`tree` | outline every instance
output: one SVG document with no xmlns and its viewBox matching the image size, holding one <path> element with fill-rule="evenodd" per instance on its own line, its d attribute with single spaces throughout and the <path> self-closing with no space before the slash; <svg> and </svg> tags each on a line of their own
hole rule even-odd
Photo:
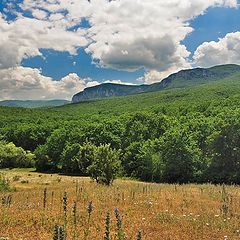
<svg viewBox="0 0 240 240">
<path fill-rule="evenodd" d="M 40 145 L 34 152 L 34 153 L 36 157 L 36 164 L 35 164 L 37 171 L 54 171 L 56 170 L 56 166 L 54 162 L 51 160 L 47 154 L 47 152 L 46 145 Z"/>
<path fill-rule="evenodd" d="M 56 129 L 47 139 L 46 143 L 43 145 L 39 145 L 34 152 L 36 156 L 37 160 L 36 161 L 36 166 L 37 170 L 44 171 L 56 171 L 58 168 L 60 164 L 61 157 L 63 150 L 67 144 L 68 140 L 69 137 L 68 132 L 65 128 L 60 128 L 62 129 Z"/>
<path fill-rule="evenodd" d="M 93 163 L 94 159 L 95 146 L 92 144 L 88 142 L 87 142 L 82 145 L 84 146 L 81 146 L 78 158 L 78 166 L 81 174 L 84 175 L 88 175 L 88 167 Z"/>
<path fill-rule="evenodd" d="M 143 113 L 138 113 L 134 114 L 131 118 L 127 120 L 126 125 L 125 131 L 123 137 L 124 146 L 129 146 L 131 143 L 136 142 L 141 142 L 146 141 L 150 139 L 153 139 L 158 138 L 163 135 L 163 134 L 169 126 L 169 119 L 163 115 L 159 114 L 146 113 L 142 112 Z"/>
<path fill-rule="evenodd" d="M 64 149 L 61 156 L 62 170 L 65 173 L 72 174 L 76 174 L 80 172 L 79 167 L 78 161 L 81 149 L 81 145 L 76 143 L 77 144 L 68 144 Z"/>
<path fill-rule="evenodd" d="M 150 140 L 144 143 L 138 155 L 138 158 L 141 165 L 140 170 L 141 168 L 142 172 L 140 179 L 144 181 L 161 182 L 163 179 L 163 173 L 165 165 L 164 165 L 162 157 L 162 143 L 163 142 L 158 139 L 154 139 L 156 140 Z"/>
<path fill-rule="evenodd" d="M 34 165 L 35 156 L 29 152 L 26 151 L 20 147 L 16 147 L 13 143 L 7 143 L 3 141 L 0 141 L 0 168 L 22 168 L 33 167 Z"/>
<path fill-rule="evenodd" d="M 61 158 L 62 166 L 62 170 L 65 174 L 66 173 L 81 175 L 87 175 L 87 170 L 88 166 L 90 166 L 93 160 L 94 154 L 94 146 L 90 143 L 86 142 L 82 147 L 80 144 L 68 144 L 64 149 Z"/>
<path fill-rule="evenodd" d="M 120 149 L 121 145 L 121 136 L 123 131 L 123 127 L 121 123 L 118 121 L 105 121 L 102 123 L 97 123 L 91 124 L 84 129 L 84 137 L 90 142 L 97 146 L 101 144 L 110 144 L 112 148 Z"/>
<path fill-rule="evenodd" d="M 125 150 L 123 156 L 122 163 L 124 172 L 127 176 L 138 179 L 144 181 L 154 181 L 154 169 L 156 165 L 156 160 L 155 162 L 156 156 L 158 154 L 153 155 L 153 148 L 151 145 L 151 140 L 149 140 L 149 141 L 141 143 L 142 142 L 134 142 L 129 145 Z"/>
<path fill-rule="evenodd" d="M 7 131 L 6 135 L 5 133 L 5 138 L 8 142 L 12 142 L 17 146 L 24 148 L 26 150 L 34 151 L 39 145 L 43 145 L 46 141 L 47 137 L 49 137 L 52 131 L 52 126 L 50 125 L 29 124 L 28 124 L 24 124 L 24 125 L 17 126 L 16 129 Z"/>
<path fill-rule="evenodd" d="M 47 140 L 46 144 L 46 148 L 47 154 L 52 161 L 55 162 L 56 166 L 60 161 L 61 155 L 63 151 L 63 150 L 67 143 L 69 138 L 69 132 L 67 129 L 63 128 L 55 130 Z"/>
<path fill-rule="evenodd" d="M 113 181 L 116 177 L 119 172 L 121 163 L 119 159 L 119 151 L 117 151 L 113 149 L 111 149 L 109 144 L 104 144 L 106 145 L 100 145 L 99 147 L 95 147 L 94 152 L 94 158 L 92 164 L 87 168 L 88 172 L 92 179 L 96 180 L 97 183 L 105 184 L 107 185 L 111 185 Z"/>
<path fill-rule="evenodd" d="M 215 183 L 240 183 L 240 123 L 233 123 L 222 127 L 221 131 L 217 132 L 212 135 L 209 146 L 209 156 L 211 163 L 208 169 L 206 176 L 206 180 L 211 181 Z"/>
<path fill-rule="evenodd" d="M 162 140 L 161 146 L 162 145 L 161 155 L 163 163 L 164 163 L 163 180 L 169 183 L 185 183 L 190 182 L 195 180 L 195 175 L 198 171 L 197 167 L 199 164 L 199 156 L 202 154 L 196 143 L 187 132 L 183 129 L 179 129 L 176 127 L 169 131 L 162 137 L 161 142 Z"/>
</svg>

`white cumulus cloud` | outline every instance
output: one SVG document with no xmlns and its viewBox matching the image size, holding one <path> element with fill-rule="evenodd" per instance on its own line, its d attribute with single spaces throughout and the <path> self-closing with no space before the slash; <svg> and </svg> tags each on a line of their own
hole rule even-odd
<svg viewBox="0 0 240 240">
<path fill-rule="evenodd" d="M 86 29 L 86 37 L 88 44 L 86 48 L 86 52 L 91 54 L 94 61 L 100 66 L 129 71 L 134 71 L 143 67 L 148 71 L 158 71 L 164 75 L 173 69 L 175 70 L 190 67 L 188 59 L 189 53 L 184 45 L 180 44 L 193 29 L 189 25 L 190 20 L 204 13 L 209 7 L 237 7 L 237 0 L 168 0 L 164 1 L 148 0 L 144 1 L 140 0 L 118 0 L 114 1 L 104 0 L 58 0 L 54 1 L 38 0 L 24 0 L 22 6 L 24 10 L 40 9 L 49 13 L 48 22 L 54 23 L 55 26 L 64 28 L 80 24 L 83 18 L 87 19 L 90 24 L 90 28 Z"/>
<path fill-rule="evenodd" d="M 49 77 L 43 76 L 39 69 L 35 69 L 23 67 L 19 66 L 19 67 L 12 68 L 0 70 L 0 100 L 7 99 L 30 99 L 34 100 L 41 99 L 71 99 L 72 95 L 84 89 L 86 86 L 91 85 L 92 80 L 87 78 L 88 79 L 81 79 L 76 73 L 71 73 L 60 80 L 56 81 Z"/>
<path fill-rule="evenodd" d="M 78 48 L 86 45 L 87 41 L 84 36 L 85 30 L 81 29 L 74 32 L 65 30 L 67 26 L 63 27 L 64 23 L 56 23 L 53 21 L 40 19 L 44 17 L 41 12 L 34 10 L 37 14 L 39 19 L 36 18 L 30 18 L 19 16 L 16 20 L 9 22 L 5 20 L 3 15 L 0 14 L 0 69 L 12 67 L 20 65 L 22 60 L 28 58 L 36 56 L 41 55 L 40 49 L 52 49 L 58 51 L 66 51 L 71 54 L 75 54 Z"/>
<path fill-rule="evenodd" d="M 197 49 L 194 54 L 194 60 L 197 65 L 203 67 L 207 67 L 222 64 L 229 64 L 231 63 L 240 64 L 240 32 L 233 32 L 235 33 L 230 33 L 225 36 L 224 38 L 220 38 L 217 42 L 213 41 L 209 42 L 206 42 L 200 45 Z"/>
</svg>

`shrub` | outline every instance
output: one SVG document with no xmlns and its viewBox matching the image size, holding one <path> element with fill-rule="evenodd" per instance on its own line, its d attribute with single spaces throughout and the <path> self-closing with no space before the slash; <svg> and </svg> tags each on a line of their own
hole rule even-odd
<svg viewBox="0 0 240 240">
<path fill-rule="evenodd" d="M 7 180 L 3 174 L 0 174 L 0 192 L 9 191 L 11 190 L 10 183 L 8 179 Z"/>
<path fill-rule="evenodd" d="M 1 141 L 0 144 L 0 168 L 14 168 L 18 167 L 22 168 L 33 167 L 34 165 L 35 155 L 27 151 L 20 147 L 16 147 L 13 143 L 8 143 Z"/>
<path fill-rule="evenodd" d="M 120 167 L 121 163 L 119 159 L 119 151 L 110 148 L 110 145 L 100 145 L 99 147 L 95 147 L 94 154 L 94 159 L 92 163 L 88 168 L 88 172 L 90 175 L 92 179 L 96 180 L 97 183 L 103 183 L 101 184 L 111 185 L 113 181 L 116 177 L 119 172 Z"/>
</svg>

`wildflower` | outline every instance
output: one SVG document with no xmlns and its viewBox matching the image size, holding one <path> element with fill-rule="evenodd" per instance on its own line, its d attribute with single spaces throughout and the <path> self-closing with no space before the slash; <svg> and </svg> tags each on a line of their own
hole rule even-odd
<svg viewBox="0 0 240 240">
<path fill-rule="evenodd" d="M 91 214 L 93 210 L 93 205 L 92 201 L 90 201 L 87 207 L 87 211 L 89 216 L 91 216 Z"/>
</svg>

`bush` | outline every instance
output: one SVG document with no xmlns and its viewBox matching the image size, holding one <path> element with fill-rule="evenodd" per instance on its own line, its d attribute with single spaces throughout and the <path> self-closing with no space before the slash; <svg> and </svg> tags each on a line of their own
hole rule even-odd
<svg viewBox="0 0 240 240">
<path fill-rule="evenodd" d="M 116 177 L 119 172 L 121 164 L 120 160 L 119 159 L 119 151 L 110 148 L 110 147 L 109 143 L 108 145 L 100 145 L 99 147 L 95 147 L 94 154 L 94 158 L 92 163 L 88 168 L 88 172 L 90 175 L 92 179 L 96 180 L 97 183 L 105 184 L 107 185 L 111 185 L 113 181 Z"/>
<path fill-rule="evenodd" d="M 24 168 L 33 167 L 34 165 L 35 155 L 30 153 L 30 152 L 25 151 L 24 149 L 20 147 L 16 147 L 13 143 L 8 143 L 1 141 L 0 144 L 0 168 L 15 168 L 19 167 L 20 168 Z"/>
<path fill-rule="evenodd" d="M 87 175 L 87 169 L 91 164 L 93 160 L 95 146 L 90 143 L 85 143 L 82 147 L 80 144 L 76 143 L 77 144 L 71 144 L 67 145 L 64 149 L 61 157 L 62 163 L 62 170 L 65 174 L 66 173 L 81 175 Z"/>
<path fill-rule="evenodd" d="M 51 160 L 47 154 L 46 145 L 40 145 L 35 151 L 34 153 L 36 157 L 36 162 L 35 166 L 37 171 L 51 171 L 56 170 L 56 164 L 52 161 Z"/>
<path fill-rule="evenodd" d="M 11 190 L 10 185 L 10 183 L 8 179 L 7 180 L 3 174 L 0 174 L 0 192 L 9 191 Z"/>
</svg>

